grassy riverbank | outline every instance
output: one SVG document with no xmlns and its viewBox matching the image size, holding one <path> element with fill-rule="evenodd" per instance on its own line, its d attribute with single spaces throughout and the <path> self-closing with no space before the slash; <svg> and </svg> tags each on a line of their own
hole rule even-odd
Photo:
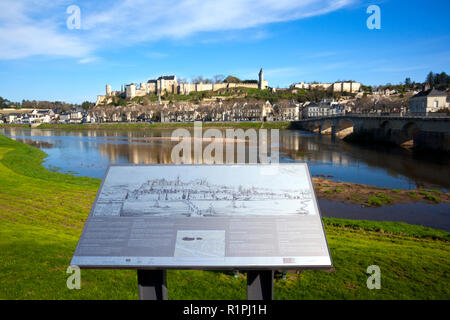
<svg viewBox="0 0 450 320">
<path fill-rule="evenodd" d="M 50 129 L 73 130 L 134 130 L 157 129 L 190 128 L 194 128 L 194 123 L 177 122 L 161 123 L 127 123 L 101 123 L 67 124 L 42 124 L 36 127 L 39 129 Z M 286 129 L 290 127 L 290 122 L 215 122 L 202 122 L 202 127 L 207 128 L 241 128 L 245 129 L 250 128 L 261 129 L 259 128 L 272 129 Z M 18 124 L 0 124 L 0 127 L 29 127 L 28 125 Z"/>
<path fill-rule="evenodd" d="M 71 175 L 47 171 L 41 164 L 45 154 L 39 150 L 0 135 L 0 299 L 137 299 L 136 272 L 131 270 L 82 270 L 82 290 L 70 290 L 66 288 L 67 268 L 100 183 L 98 179 L 76 177 Z M 299 274 L 289 272 L 287 280 L 276 279 L 274 290 L 276 299 L 450 299 L 450 234 L 443 231 L 401 223 L 380 222 L 334 219 L 324 219 L 329 244 L 335 267 L 330 271 L 304 271 Z M 199 271 L 168 271 L 169 299 L 245 299 L 245 276 L 241 275 L 236 280 L 231 273 Z M 366 268 L 374 264 L 380 266 L 382 290 L 368 290 L 366 286 Z"/>
<path fill-rule="evenodd" d="M 439 190 L 422 189 L 406 190 L 383 188 L 367 185 L 353 183 L 339 182 L 334 181 L 321 177 L 312 177 L 313 182 L 317 197 L 325 200 L 349 203 L 358 204 L 365 206 L 376 207 L 398 203 L 422 202 L 430 204 L 450 203 L 450 193 L 445 193 Z"/>
</svg>

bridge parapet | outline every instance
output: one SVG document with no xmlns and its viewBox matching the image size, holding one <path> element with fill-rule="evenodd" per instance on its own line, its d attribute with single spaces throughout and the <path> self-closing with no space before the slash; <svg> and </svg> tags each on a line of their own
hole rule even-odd
<svg viewBox="0 0 450 320">
<path fill-rule="evenodd" d="M 393 143 L 398 145 L 407 144 L 417 147 L 427 148 L 450 151 L 450 117 L 440 115 L 436 116 L 404 115 L 387 115 L 348 114 L 304 119 L 292 122 L 292 127 L 303 130 L 327 134 L 335 135 L 342 138 L 349 134 L 354 133 L 360 137 L 367 136 L 369 142 L 384 142 Z"/>
</svg>

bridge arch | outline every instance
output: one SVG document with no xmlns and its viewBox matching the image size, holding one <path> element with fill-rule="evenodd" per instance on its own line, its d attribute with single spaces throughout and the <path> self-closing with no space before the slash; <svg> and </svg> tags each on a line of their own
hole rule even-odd
<svg viewBox="0 0 450 320">
<path fill-rule="evenodd" d="M 344 118 L 345 119 L 340 119 L 337 124 L 335 129 L 336 133 L 337 136 L 342 138 L 354 132 L 355 126 L 355 124 L 353 120 L 352 119 Z"/>
<path fill-rule="evenodd" d="M 336 131 L 353 123 L 354 130 L 360 134 L 362 138 L 366 138 L 373 143 L 388 143 L 405 146 L 404 143 L 412 141 L 414 146 L 425 149 L 450 151 L 450 117 L 440 117 L 434 116 L 430 117 L 406 116 L 391 116 L 381 115 L 371 116 L 349 115 L 338 116 L 340 117 L 316 118 L 306 118 L 293 122 L 296 128 L 303 130 L 313 131 L 317 132 L 321 125 L 326 120 L 330 120 L 334 125 L 333 127 Z M 328 126 L 324 123 L 324 127 Z"/>
<path fill-rule="evenodd" d="M 334 124 L 331 120 L 327 119 L 325 119 L 325 120 L 321 122 L 321 134 L 332 134 L 332 128 L 334 125 Z"/>
<path fill-rule="evenodd" d="M 382 121 L 382 122 L 380 126 L 380 128 L 384 130 L 388 128 L 391 128 L 391 124 L 389 120 L 386 120 Z"/>
<path fill-rule="evenodd" d="M 412 121 L 410 121 L 403 125 L 403 126 L 401 130 L 402 135 L 403 135 L 405 140 L 408 141 L 410 141 L 414 139 L 414 135 L 420 131 L 421 130 L 419 126 L 416 122 Z"/>
<path fill-rule="evenodd" d="M 310 124 L 311 128 L 311 131 L 315 133 L 320 133 L 321 127 L 321 122 L 317 120 L 318 121 L 314 121 Z"/>
<path fill-rule="evenodd" d="M 385 120 L 381 123 L 380 128 L 383 136 L 389 139 L 391 137 L 392 133 L 392 125 L 390 121 L 389 120 Z"/>
</svg>

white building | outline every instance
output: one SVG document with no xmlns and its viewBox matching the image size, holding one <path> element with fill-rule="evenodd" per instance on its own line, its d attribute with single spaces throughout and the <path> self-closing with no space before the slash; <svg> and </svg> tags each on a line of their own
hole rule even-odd
<svg viewBox="0 0 450 320">
<path fill-rule="evenodd" d="M 433 88 L 426 90 L 422 91 L 410 98 L 409 103 L 409 112 L 417 114 L 423 114 L 431 112 L 437 112 L 439 109 L 446 108 L 446 104 L 447 96 L 446 92 L 438 90 Z"/>
<path fill-rule="evenodd" d="M 319 111 L 319 105 L 313 102 L 306 102 L 304 106 L 302 112 L 302 117 L 305 118 L 311 118 L 318 117 L 320 116 Z"/>
</svg>

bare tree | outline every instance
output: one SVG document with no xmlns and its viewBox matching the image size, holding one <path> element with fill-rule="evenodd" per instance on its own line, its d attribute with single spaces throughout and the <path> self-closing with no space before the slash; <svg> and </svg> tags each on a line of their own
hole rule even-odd
<svg viewBox="0 0 450 320">
<path fill-rule="evenodd" d="M 193 84 L 197 84 L 205 82 L 204 81 L 204 80 L 203 76 L 196 76 L 198 77 L 193 77 L 191 80 Z"/>
<path fill-rule="evenodd" d="M 223 82 L 223 81 L 225 78 L 225 76 L 221 74 L 217 74 L 219 75 L 216 75 L 213 77 L 214 81 L 214 83 L 218 84 Z"/>
<path fill-rule="evenodd" d="M 367 96 L 364 96 L 357 100 L 355 105 L 356 109 L 360 111 L 361 112 L 367 112 L 372 111 L 375 106 L 373 99 Z"/>
<path fill-rule="evenodd" d="M 392 112 L 397 104 L 395 100 L 387 97 L 380 97 L 376 105 L 376 110 L 380 110 L 383 112 Z"/>
</svg>

